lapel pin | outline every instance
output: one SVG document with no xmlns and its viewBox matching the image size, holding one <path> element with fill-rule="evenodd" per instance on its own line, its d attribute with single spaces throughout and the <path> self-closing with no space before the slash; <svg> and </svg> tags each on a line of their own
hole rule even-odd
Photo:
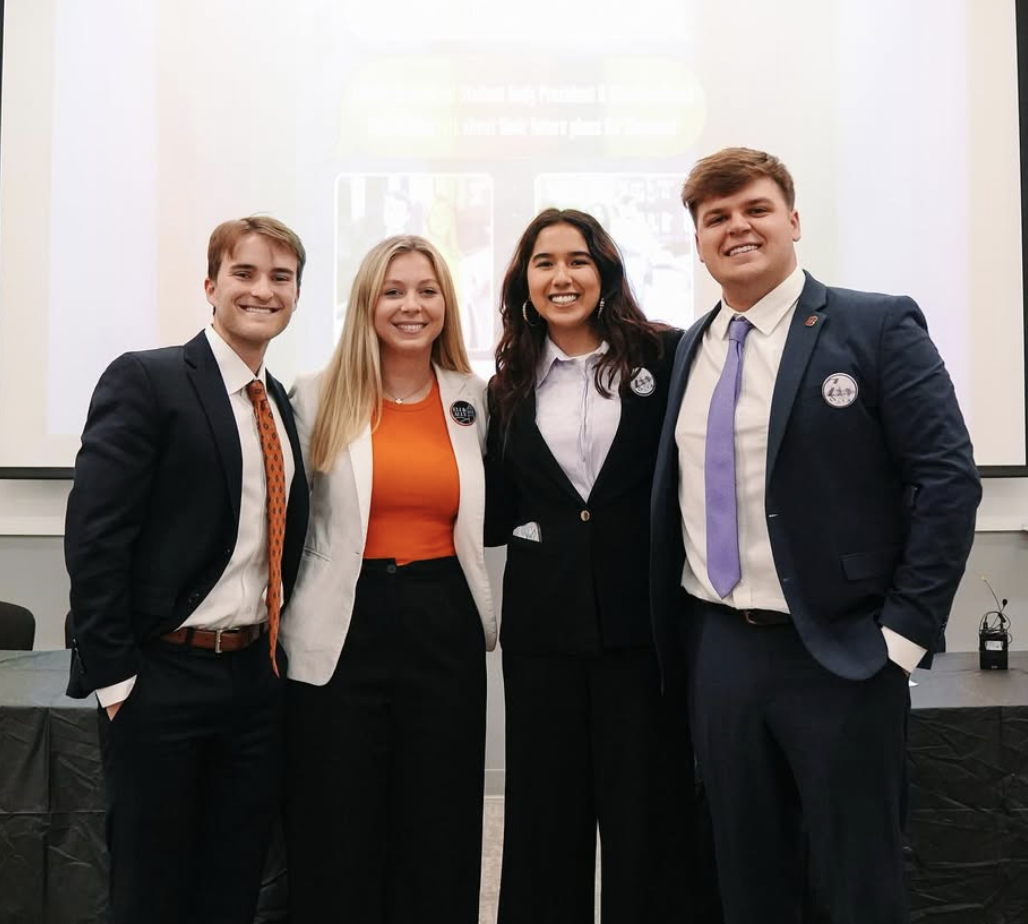
<svg viewBox="0 0 1028 924">
<path fill-rule="evenodd" d="M 452 418 L 458 425 L 467 427 L 472 426 L 475 422 L 477 415 L 476 411 L 473 405 L 467 401 L 459 400 L 452 403 L 450 409 L 450 414 Z"/>
<path fill-rule="evenodd" d="M 859 392 L 859 387 L 854 377 L 846 373 L 839 372 L 828 376 L 823 382 L 821 391 L 824 400 L 831 408 L 847 408 L 855 402 Z"/>
<path fill-rule="evenodd" d="M 637 395 L 641 397 L 645 397 L 650 395 L 654 392 L 656 385 L 655 379 L 652 373 L 643 366 L 636 373 L 630 383 L 631 390 Z"/>
<path fill-rule="evenodd" d="M 808 316 L 804 323 L 805 323 L 805 326 L 809 328 L 815 326 L 819 317 L 816 314 Z"/>
</svg>

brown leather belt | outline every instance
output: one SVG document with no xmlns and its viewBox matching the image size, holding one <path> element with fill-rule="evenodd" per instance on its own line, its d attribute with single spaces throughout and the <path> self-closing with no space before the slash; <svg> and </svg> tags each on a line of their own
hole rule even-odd
<svg viewBox="0 0 1028 924">
<path fill-rule="evenodd" d="M 247 647 L 268 631 L 267 622 L 261 624 L 229 629 L 208 630 L 189 627 L 184 627 L 161 636 L 161 640 L 175 644 L 208 650 L 212 650 L 216 653 L 227 653 L 239 651 Z"/>
<path fill-rule="evenodd" d="M 733 616 L 740 616 L 747 624 L 758 627 L 779 626 L 792 624 L 792 619 L 789 613 L 759 609 L 737 609 L 721 604 L 710 604 L 713 608 Z"/>
</svg>

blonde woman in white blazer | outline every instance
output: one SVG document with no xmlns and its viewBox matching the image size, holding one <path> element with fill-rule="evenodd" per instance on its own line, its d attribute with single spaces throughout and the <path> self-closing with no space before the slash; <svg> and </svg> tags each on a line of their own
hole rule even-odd
<svg viewBox="0 0 1028 924">
<path fill-rule="evenodd" d="M 440 254 L 422 237 L 390 237 L 368 252 L 355 278 L 340 342 L 326 371 L 298 381 L 291 396 L 312 479 L 311 516 L 300 571 L 280 637 L 288 657 L 286 826 L 292 922 L 357 921 L 381 924 L 476 924 L 478 917 L 485 731 L 485 652 L 496 645 L 496 621 L 483 554 L 485 492 L 482 459 L 486 430 L 484 384 L 469 371 L 452 279 Z"/>
</svg>

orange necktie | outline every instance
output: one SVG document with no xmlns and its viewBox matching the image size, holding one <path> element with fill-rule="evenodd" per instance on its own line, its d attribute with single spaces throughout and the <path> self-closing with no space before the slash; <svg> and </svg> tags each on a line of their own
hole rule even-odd
<svg viewBox="0 0 1028 924">
<path fill-rule="evenodd" d="M 255 380 L 247 385 L 247 393 L 253 404 L 264 461 L 266 478 L 268 537 L 268 581 L 266 598 L 269 621 L 270 654 L 274 672 L 278 676 L 276 653 L 282 595 L 281 564 L 285 530 L 286 510 L 285 470 L 282 451 L 274 419 L 265 389 L 261 381 Z"/>
</svg>

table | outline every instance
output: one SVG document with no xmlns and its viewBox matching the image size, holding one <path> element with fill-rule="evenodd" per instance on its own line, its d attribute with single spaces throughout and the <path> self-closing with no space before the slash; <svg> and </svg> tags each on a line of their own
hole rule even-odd
<svg viewBox="0 0 1028 924">
<path fill-rule="evenodd" d="M 97 724 L 96 697 L 76 701 L 64 695 L 69 669 L 70 651 L 0 652 L 0 921 L 4 924 L 104 924 L 107 920 L 107 858 L 104 834 L 105 801 Z M 278 832 L 269 853 L 256 922 L 262 924 L 285 920 L 284 850 Z"/>
<path fill-rule="evenodd" d="M 1028 652 L 1010 652 L 1009 671 L 980 671 L 977 653 L 950 653 L 937 656 L 932 671 L 915 671 L 909 739 L 910 809 L 907 878 L 911 893 L 912 922 L 939 924 L 1023 924 L 1028 921 Z"/>
<path fill-rule="evenodd" d="M 932 672 L 915 671 L 909 734 L 910 818 L 907 870 L 914 924 L 1025 924 L 1028 920 L 1028 652 L 1013 652 L 1008 672 L 981 672 L 975 654 L 951 653 L 937 656 Z M 105 921 L 107 864 L 103 833 L 104 801 L 94 699 L 72 700 L 64 696 L 69 652 L 0 652 L 0 920 L 5 924 L 91 924 Z M 279 837 L 271 849 L 257 921 L 284 921 L 284 858 Z"/>
</svg>

